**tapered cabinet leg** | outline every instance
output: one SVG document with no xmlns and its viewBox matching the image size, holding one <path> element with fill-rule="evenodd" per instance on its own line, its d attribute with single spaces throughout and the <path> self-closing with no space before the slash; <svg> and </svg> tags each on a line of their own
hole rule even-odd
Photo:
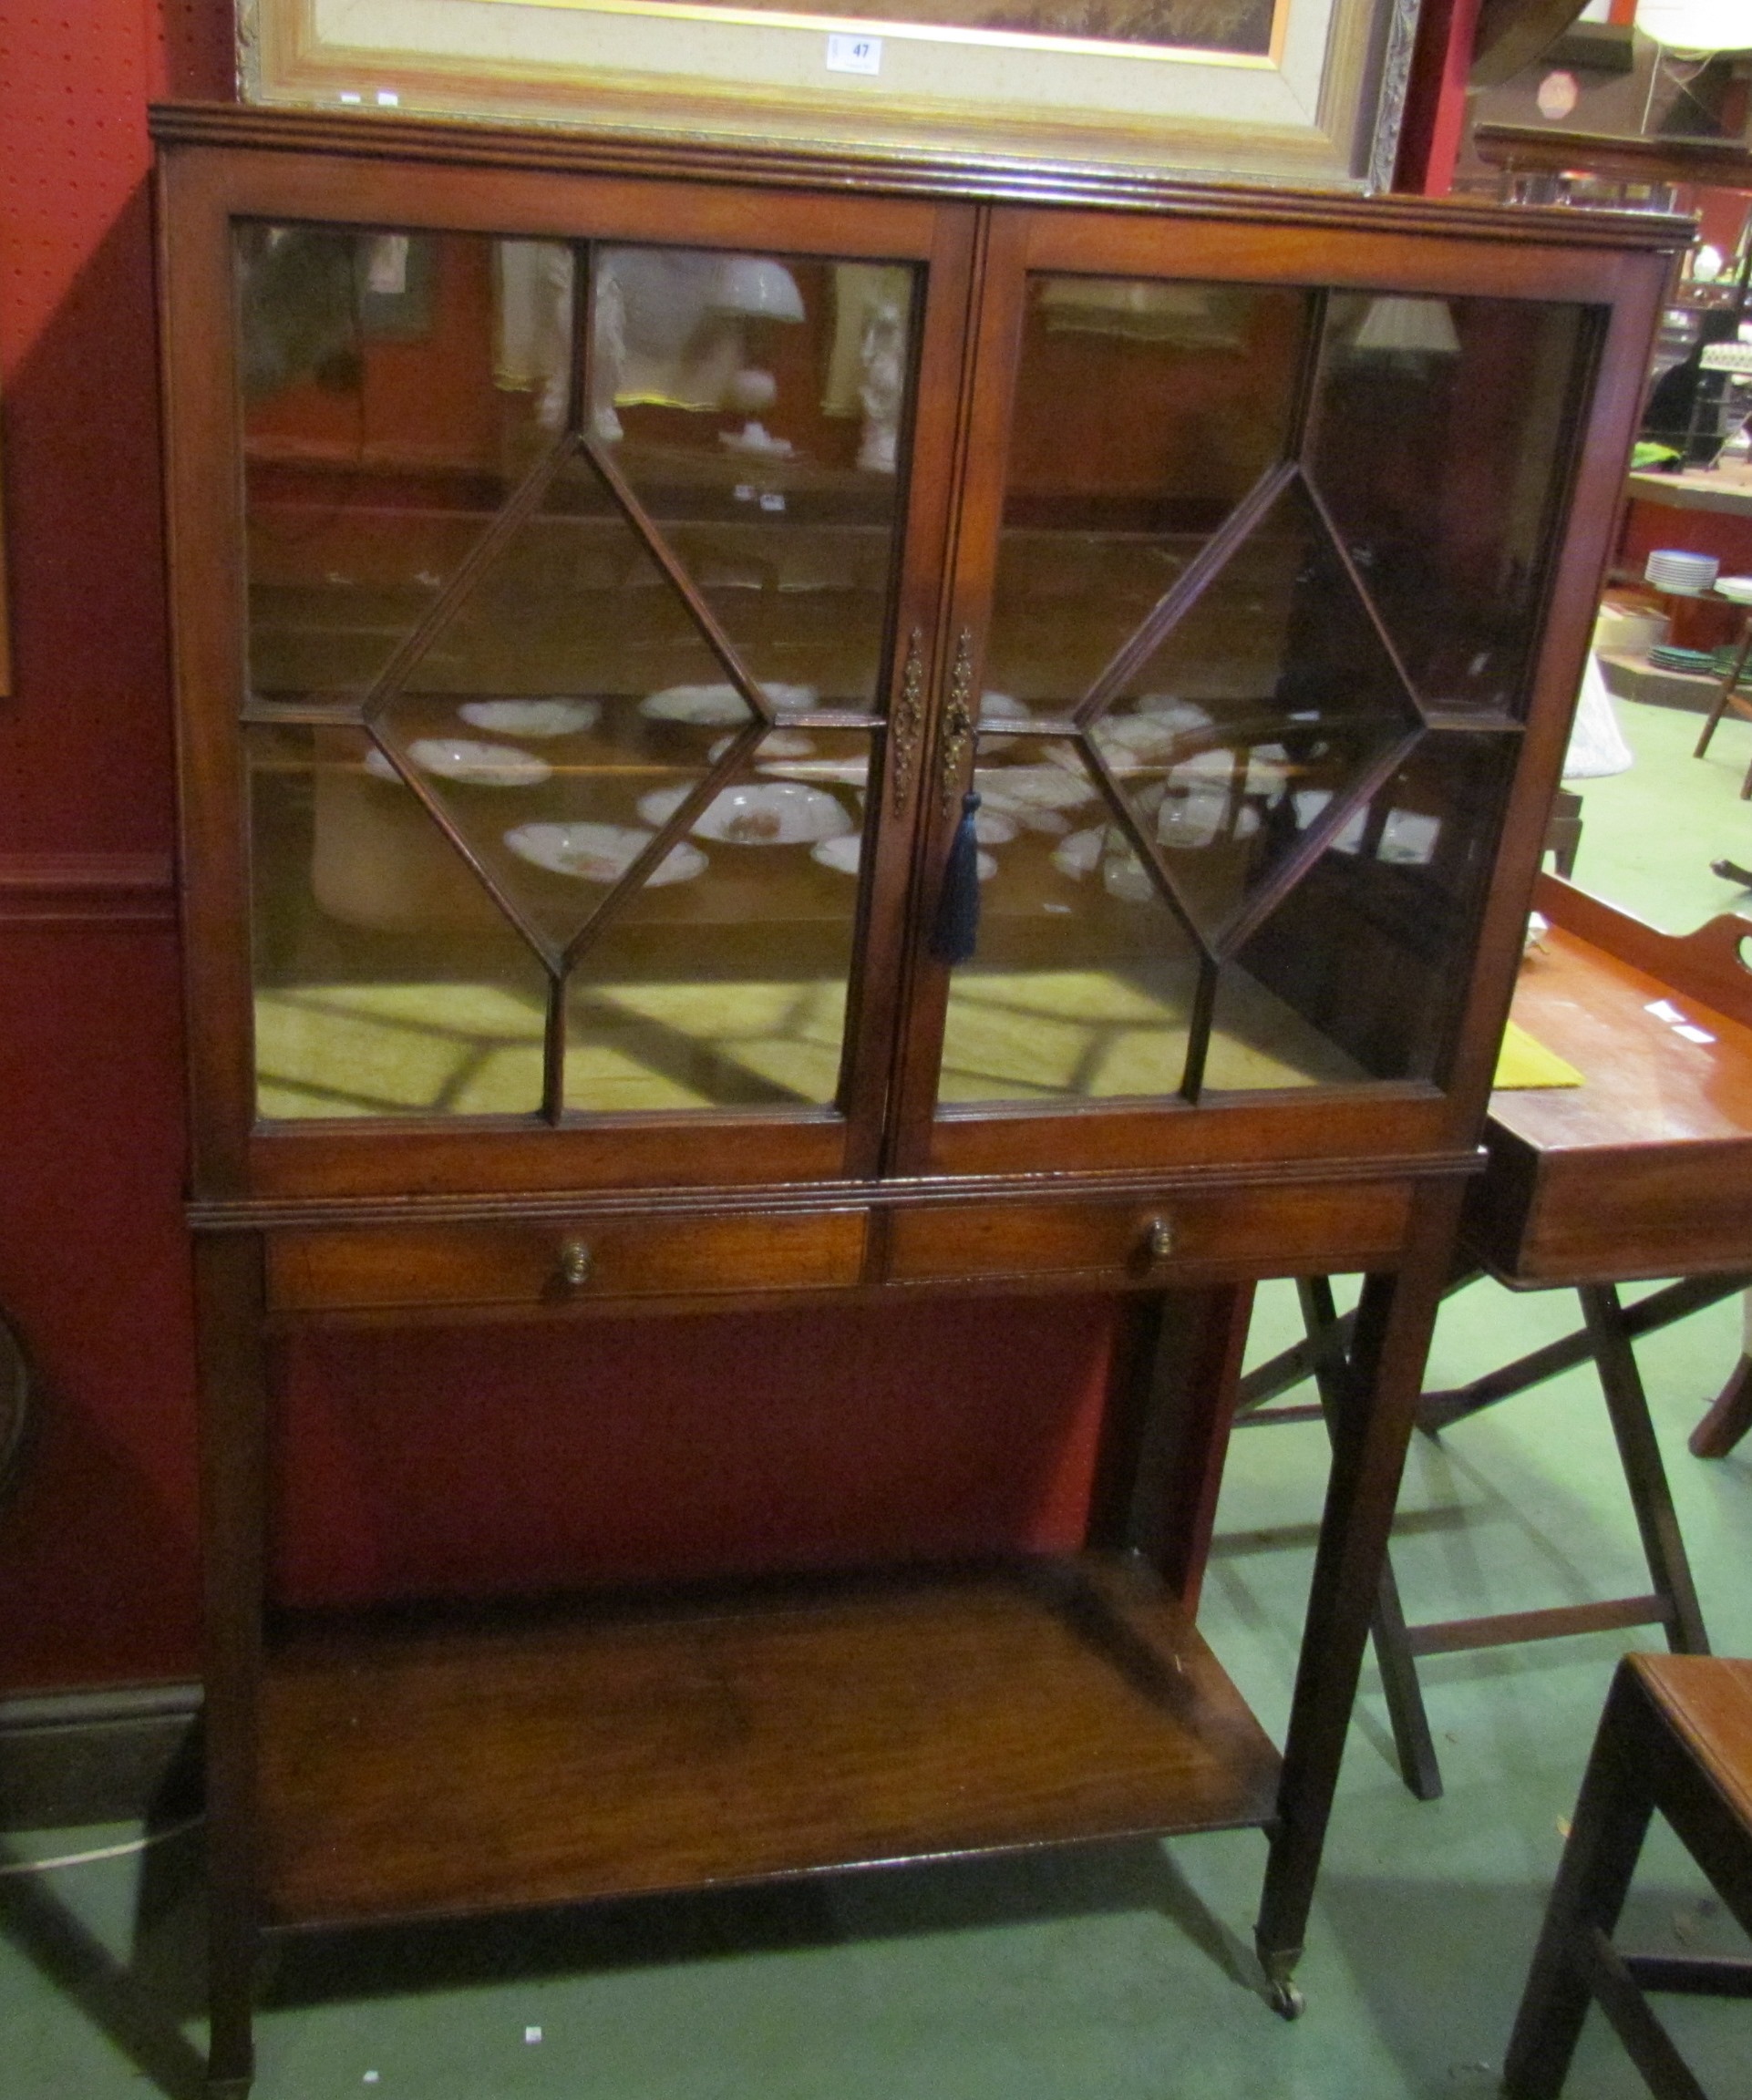
<svg viewBox="0 0 1752 2100">
<path fill-rule="evenodd" d="M 1458 1185 L 1443 1183 L 1418 1192 L 1404 1268 L 1396 1275 L 1370 1275 L 1363 1289 L 1341 1415 L 1333 1420 L 1333 1459 L 1298 1668 L 1256 1941 L 1262 1962 L 1274 1986 L 1287 1982 L 1304 1939 L 1362 1661 L 1377 1602 L 1388 1537 L 1436 1313 L 1447 1282 L 1460 1197 Z"/>
<path fill-rule="evenodd" d="M 256 1746 L 263 1590 L 267 1394 L 263 1340 L 263 1252 L 259 1235 L 229 1233 L 198 1236 L 196 1244 L 206 1687 L 203 1723 L 206 1767 L 210 2021 L 208 2090 L 218 2100 L 242 2100 L 253 2076 L 252 2013 L 259 1932 L 254 1879 Z"/>
<path fill-rule="evenodd" d="M 1390 1554 L 1384 1554 L 1380 1583 L 1371 1631 L 1397 1756 L 1407 1787 L 1420 1800 L 1440 1798 L 1443 1785 Z M 1338 1319 L 1329 1280 L 1322 1276 L 1299 1280 L 1298 1290 L 1310 1344 L 1314 1375 L 1329 1426 L 1342 1415 L 1345 1403 L 1344 1381 L 1352 1375 L 1345 1348 L 1345 1330 Z"/>
</svg>

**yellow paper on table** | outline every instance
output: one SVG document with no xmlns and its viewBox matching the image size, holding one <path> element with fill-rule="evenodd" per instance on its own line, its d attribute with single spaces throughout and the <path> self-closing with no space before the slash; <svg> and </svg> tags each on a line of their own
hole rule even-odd
<svg viewBox="0 0 1752 2100">
<path fill-rule="evenodd" d="M 1507 1024 L 1492 1083 L 1496 1088 L 1575 1087 L 1584 1083 L 1582 1073 L 1551 1051 L 1511 1020 Z"/>
</svg>

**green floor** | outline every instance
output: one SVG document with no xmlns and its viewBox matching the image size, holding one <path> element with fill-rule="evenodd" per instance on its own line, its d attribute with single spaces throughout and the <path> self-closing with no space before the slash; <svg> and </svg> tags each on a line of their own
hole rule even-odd
<svg viewBox="0 0 1752 2100">
<path fill-rule="evenodd" d="M 1461 2100 L 1491 2093 L 1525 1965 L 1620 1636 L 1600 1635 L 1428 1661 L 1422 1672 L 1448 1790 L 1438 1804 L 1415 1803 L 1392 1768 L 1372 1663 L 1355 1723 L 1304 1964 L 1305 2018 L 1285 2026 L 1248 1990 L 1247 1950 L 1264 1844 L 1254 1833 L 823 1879 L 814 1886 L 299 1944 L 281 1955 L 259 2026 L 262 2100 L 309 2100 L 362 2092 L 455 2100 L 566 2093 L 612 2100 Z M 20 1863 L 129 1841 L 131 1830 L 14 1835 L 0 1869 L 0 2096 L 194 2095 L 200 2070 L 198 1831 L 122 1858 L 19 1873 Z M 1604 1415 L 1590 1374 L 1578 1371 L 1413 1450 L 1395 1552 L 1413 1620 L 1615 1594 L 1646 1586 Z M 1587 783 L 1580 878 L 1673 929 L 1751 900 L 1707 872 L 1712 857 L 1752 852 L 1752 808 L 1736 799 L 1752 729 L 1728 724 L 1703 765 L 1688 759 L 1695 717 L 1621 703 L 1639 765 L 1617 779 Z M 1323 1432 L 1305 1425 L 1240 1432 L 1225 1488 L 1204 1612 L 1205 1630 L 1270 1728 L 1282 1728 L 1323 1472 Z M 1752 1446 L 1713 1465 L 1690 1458 L 1684 1438 L 1738 1354 L 1741 1308 L 1733 1300 L 1640 1345 L 1710 1632 L 1719 1651 L 1752 1653 Z M 1476 1288 L 1444 1310 L 1431 1383 L 1453 1384 L 1572 1324 L 1573 1300 Z M 1633 1930 L 1653 1948 L 1726 1949 L 1736 1941 L 1682 1853 L 1657 1830 L 1631 1909 Z M 1670 2017 L 1707 2086 L 1725 2098 L 1752 2087 L 1752 2014 L 1741 2004 L 1670 2001 Z M 1644 2091 L 1593 2018 L 1567 2093 L 1610 2100 Z M 1255 1349 L 1274 1348 L 1294 1324 L 1287 1285 L 1262 1302 Z"/>
</svg>

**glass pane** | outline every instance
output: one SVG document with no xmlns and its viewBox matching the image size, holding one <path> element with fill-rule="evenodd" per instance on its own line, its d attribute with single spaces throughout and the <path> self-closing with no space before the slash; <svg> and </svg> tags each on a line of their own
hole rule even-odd
<svg viewBox="0 0 1752 2100">
<path fill-rule="evenodd" d="M 1163 849 L 1173 889 L 1206 937 L 1215 940 L 1302 838 L 1304 813 L 1355 789 L 1366 771 L 1419 724 L 1416 710 L 1304 490 L 1293 483 L 1097 723 L 1091 735 L 1128 801 Z"/>
<path fill-rule="evenodd" d="M 1520 710 L 1542 592 L 1560 458 L 1575 391 L 1584 310 L 1534 302 L 1347 295 L 1331 302 L 1311 473 L 1360 570 L 1419 695 L 1429 705 Z"/>
<path fill-rule="evenodd" d="M 1074 705 L 1242 496 L 1284 453 L 1308 303 L 1301 291 L 1128 279 L 1036 275 L 1029 283 L 985 674 L 991 688 L 1046 716 L 1065 713 Z"/>
<path fill-rule="evenodd" d="M 420 773 L 468 847 L 551 956 L 557 959 L 651 838 L 651 798 L 679 798 L 698 785 L 755 715 L 704 639 L 683 597 L 613 503 L 593 469 L 580 458 L 567 465 L 540 511 L 510 532 L 397 694 L 374 715 L 378 732 L 407 767 Z"/>
<path fill-rule="evenodd" d="M 614 461 L 756 678 L 783 688 L 787 705 L 876 707 L 902 499 L 896 466 L 911 379 L 913 272 L 906 266 L 676 250 L 599 250 L 595 348 L 598 436 L 613 445 Z"/>
<path fill-rule="evenodd" d="M 1105 1098 L 1174 1092 L 1181 1083 L 1198 958 L 1191 942 L 1127 845 L 1073 740 L 986 735 L 979 742 L 974 781 L 981 794 L 981 923 L 976 955 L 952 973 L 939 1092 L 943 1103 Z"/>
<path fill-rule="evenodd" d="M 252 926 L 258 1113 L 264 1117 L 531 1113 L 540 1107 L 546 974 L 406 785 L 373 767 L 370 741 L 358 730 L 286 726 L 245 730 L 252 788 Z"/>
<path fill-rule="evenodd" d="M 374 232 L 248 221 L 235 232 L 249 602 L 249 680 L 253 697 L 266 702 L 357 697 L 426 613 L 490 519 L 560 428 L 570 383 L 572 262 L 564 247 L 454 233 Z"/>
<path fill-rule="evenodd" d="M 1346 819 L 1315 865 L 1224 969 L 1206 1088 L 1277 1086 L 1287 1082 L 1219 1052 L 1222 1035 L 1242 1036 L 1263 999 L 1272 1011 L 1299 1017 L 1304 1043 L 1317 1038 L 1330 1072 L 1307 1065 L 1309 1077 L 1438 1078 L 1464 982 L 1462 968 L 1489 880 L 1516 743 L 1510 736 L 1431 732 L 1371 801 Z"/>
<path fill-rule="evenodd" d="M 686 838 L 581 958 L 570 982 L 565 1106 L 589 1114 L 766 1106 L 826 1107 L 837 1098 L 859 890 L 871 746 L 868 732 L 778 730 L 761 741 L 754 765 L 739 772 L 707 805 Z M 665 820 L 679 801 L 680 784 L 646 792 L 628 814 L 647 827 Z"/>
</svg>

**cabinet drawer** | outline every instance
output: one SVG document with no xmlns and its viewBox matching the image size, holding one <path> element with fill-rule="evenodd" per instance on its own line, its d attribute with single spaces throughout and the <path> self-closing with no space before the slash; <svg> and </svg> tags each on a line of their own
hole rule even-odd
<svg viewBox="0 0 1752 2100">
<path fill-rule="evenodd" d="M 531 1306 L 578 1302 L 828 1289 L 855 1285 L 861 1276 L 866 1214 L 850 1210 L 806 1216 L 614 1220 L 570 1227 L 563 1223 L 416 1230 L 287 1231 L 270 1239 L 267 1268 L 268 1303 L 274 1312 L 365 1310 L 422 1306 Z"/>
<path fill-rule="evenodd" d="M 897 1216 L 891 1230 L 889 1276 L 897 1282 L 1074 1274 L 1117 1284 L 1167 1280 L 1180 1271 L 1222 1265 L 1241 1273 L 1275 1270 L 1332 1272 L 1392 1261 L 1400 1246 L 1409 1212 L 1410 1190 L 1404 1183 L 1318 1185 L 1265 1191 L 1245 1189 L 1171 1197 L 1154 1203 L 1039 1204 L 921 1209 Z"/>
</svg>

